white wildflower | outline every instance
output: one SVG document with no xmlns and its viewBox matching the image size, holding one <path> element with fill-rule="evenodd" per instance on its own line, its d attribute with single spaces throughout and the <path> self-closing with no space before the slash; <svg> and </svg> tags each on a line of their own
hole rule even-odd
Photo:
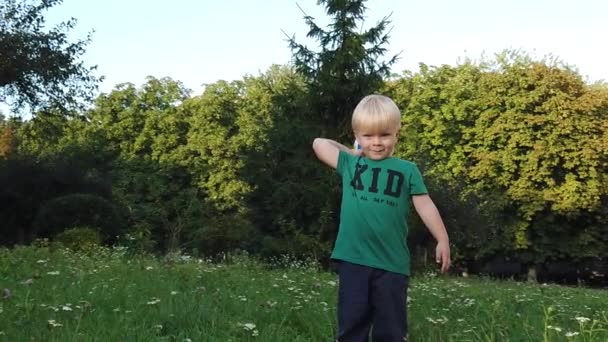
<svg viewBox="0 0 608 342">
<path fill-rule="evenodd" d="M 256 327 L 257 326 L 253 323 L 237 323 L 238 325 L 243 327 L 246 330 L 251 331 L 255 329 Z"/>
<path fill-rule="evenodd" d="M 147 302 L 147 305 L 155 305 L 159 303 L 160 303 L 161 300 L 158 298 L 152 298 L 152 300 Z"/>
<path fill-rule="evenodd" d="M 48 320 L 48 325 L 52 327 L 53 328 L 57 327 L 61 327 L 63 326 L 62 324 L 57 322 L 54 320 Z"/>
</svg>

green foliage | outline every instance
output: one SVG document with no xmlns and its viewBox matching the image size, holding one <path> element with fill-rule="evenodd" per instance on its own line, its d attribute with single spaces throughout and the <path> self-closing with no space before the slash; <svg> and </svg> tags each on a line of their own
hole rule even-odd
<svg viewBox="0 0 608 342">
<path fill-rule="evenodd" d="M 256 242 L 260 237 L 255 226 L 251 222 L 245 213 L 234 213 L 230 215 L 224 214 L 210 217 L 206 217 L 204 224 L 199 227 L 190 230 L 187 235 L 190 242 L 186 246 L 195 248 L 204 255 L 209 256 L 215 256 L 221 253 L 234 250 L 249 250 Z"/>
<path fill-rule="evenodd" d="M 501 186 L 509 188 L 507 193 L 511 199 L 522 204 L 522 216 L 528 220 L 547 204 L 556 212 L 567 214 L 575 214 L 582 210 L 592 210 L 598 206 L 603 190 L 601 184 L 605 177 L 602 173 L 601 165 L 608 155 L 596 142 L 604 133 L 601 126 L 608 108 L 608 94 L 588 91 L 579 76 L 567 70 L 537 62 L 516 61 L 501 65 L 500 74 L 488 73 L 481 83 L 483 93 L 488 95 L 482 99 L 482 108 L 473 139 L 480 145 L 472 155 L 475 165 L 470 169 L 475 180 L 492 179 Z"/>
<path fill-rule="evenodd" d="M 293 219 L 288 221 L 284 218 L 280 218 L 276 228 L 277 232 L 268 233 L 264 236 L 258 249 L 258 251 L 262 256 L 271 257 L 282 255 L 294 255 L 300 258 L 311 257 L 315 260 L 321 260 L 331 253 L 330 242 L 323 238 L 320 234 L 309 227 L 304 226 Z"/>
<path fill-rule="evenodd" d="M 209 84 L 202 95 L 189 98 L 189 91 L 173 80 L 149 78 L 143 86 L 122 85 L 97 100 L 95 107 L 81 116 L 66 118 L 54 111 L 40 112 L 33 120 L 15 125 L 17 154 L 44 161 L 37 171 L 17 166 L 16 161 L 6 160 L 4 197 L 7 222 L 11 222 L 12 241 L 27 241 L 37 236 L 32 209 L 59 196 L 83 192 L 97 194 L 112 202 L 126 220 L 121 243 L 137 253 L 161 251 L 197 250 L 208 256 L 232 249 L 244 249 L 268 256 L 284 253 L 327 256 L 336 235 L 340 194 L 337 177 L 315 160 L 310 149 L 311 140 L 327 129 L 311 97 L 313 87 L 294 67 L 272 66 L 266 73 L 237 81 Z M 456 67 L 421 67 L 421 72 L 392 79 L 383 90 L 403 108 L 403 127 L 396 155 L 416 161 L 448 226 L 454 247 L 454 260 L 464 267 L 473 260 L 483 261 L 496 256 L 513 257 L 531 263 L 568 258 L 584 258 L 605 253 L 606 201 L 606 87 L 599 85 L 587 86 L 569 69 L 516 57 L 477 65 L 468 62 Z M 410 238 L 412 249 L 429 246 L 430 236 L 420 222 L 413 221 Z M 19 181 L 28 178 L 28 187 L 43 188 L 49 183 L 59 186 L 48 193 L 24 193 Z M 576 184 L 569 193 L 566 184 Z"/>
<path fill-rule="evenodd" d="M 176 109 L 188 96 L 190 91 L 181 84 L 168 78 L 158 79 L 149 76 L 146 83 L 140 88 L 136 88 L 133 84 L 121 84 L 108 94 L 103 94 L 96 99 L 94 108 L 86 114 L 86 118 L 89 122 L 89 135 L 98 135 L 104 140 L 107 149 L 126 159 L 146 157 L 158 161 L 171 161 L 171 155 L 179 152 L 179 148 L 185 144 L 185 137 L 188 127 L 184 119 L 184 113 Z"/>
<path fill-rule="evenodd" d="M 114 239 L 124 227 L 124 220 L 111 202 L 97 195 L 89 194 L 80 194 L 76 193 L 57 197 L 50 200 L 42 204 L 36 215 L 33 225 L 36 232 L 36 236 L 43 237 L 50 237 L 69 228 L 85 226 L 98 227 L 103 236 L 104 240 L 109 240 Z"/>
<path fill-rule="evenodd" d="M 245 153 L 246 161 L 244 176 L 255 187 L 248 199 L 248 206 L 254 210 L 255 222 L 265 236 L 262 248 L 265 253 L 279 253 L 287 249 L 309 253 L 318 252 L 318 245 L 327 243 L 327 237 L 324 232 L 335 230 L 335 222 L 323 214 L 327 193 L 326 182 L 328 173 L 313 157 L 309 146 L 319 128 L 312 121 L 306 100 L 308 94 L 303 78 L 291 69 L 274 67 L 260 77 L 245 80 L 246 89 L 244 97 L 245 109 L 240 112 L 239 122 L 249 123 L 240 127 L 238 139 L 253 137 L 254 142 Z M 268 241 L 282 241 L 282 247 L 278 249 L 271 247 L 277 245 Z"/>
<path fill-rule="evenodd" d="M 145 255 L 152 254 L 155 250 L 157 243 L 152 235 L 153 229 L 151 225 L 144 221 L 137 221 L 132 223 L 128 231 L 121 238 L 118 242 L 119 246 L 126 248 L 130 255 Z"/>
<path fill-rule="evenodd" d="M 234 137 L 239 134 L 238 111 L 242 103 L 241 94 L 244 85 L 239 81 L 229 83 L 221 81 L 215 84 L 208 85 L 203 95 L 188 101 L 183 105 L 191 128 L 188 134 L 188 151 L 191 155 L 189 168 L 197 177 L 196 184 L 207 194 L 209 202 L 216 208 L 221 211 L 238 209 L 245 197 L 251 190 L 251 186 L 240 177 L 241 171 L 245 162 L 241 157 L 246 146 L 240 145 Z"/>
<path fill-rule="evenodd" d="M 151 251 L 151 247 L 155 246 L 164 250 L 170 250 L 179 248 L 183 242 L 184 234 L 192 229 L 198 228 L 204 221 L 204 211 L 205 205 L 198 197 L 195 189 L 190 188 L 191 177 L 181 168 L 168 166 L 162 167 L 152 161 L 138 160 L 118 160 L 113 163 L 112 180 L 114 201 L 124 208 L 128 208 L 125 213 L 129 227 L 126 231 L 128 244 L 138 252 Z"/>
<path fill-rule="evenodd" d="M 57 243 L 61 246 L 76 252 L 91 253 L 101 244 L 102 238 L 97 228 L 82 226 L 80 227 L 76 227 L 64 230 L 58 234 L 53 238 L 53 242 Z"/>
<path fill-rule="evenodd" d="M 46 158 L 38 160 L 16 154 L 8 159 L 0 161 L 0 219 L 3 223 L 1 227 L 2 231 L 2 244 L 27 243 L 36 238 L 39 230 L 33 226 L 38 211 L 44 203 L 58 197 L 75 193 L 87 193 L 105 197 L 109 197 L 109 190 L 100 174 L 71 158 L 57 159 Z M 69 225 L 57 228 L 65 228 L 72 225 Z"/>
<path fill-rule="evenodd" d="M 324 7 L 330 21 L 326 30 L 317 25 L 311 16 L 304 14 L 304 19 L 309 28 L 308 37 L 319 43 L 319 51 L 313 51 L 301 43 L 297 43 L 295 37 L 289 38 L 289 45 L 293 54 L 292 58 L 297 71 L 303 75 L 309 87 L 310 95 L 309 100 L 318 120 L 323 123 L 323 135 L 336 137 L 340 140 L 351 138 L 350 117 L 354 108 L 361 98 L 378 90 L 383 82 L 383 78 L 389 75 L 391 66 L 397 61 L 397 55 L 386 61 L 382 61 L 389 38 L 386 30 L 390 22 L 387 16 L 371 28 L 363 29 L 364 15 L 366 9 L 365 0 L 350 1 L 330 0 L 321 0 L 317 3 Z"/>
<path fill-rule="evenodd" d="M 340 194 L 339 178 L 315 159 L 309 145 L 315 137 L 324 136 L 348 143 L 352 140 L 349 123 L 353 108 L 364 95 L 381 91 L 394 98 L 403 112 L 403 123 L 396 155 L 417 162 L 450 232 L 454 258 L 460 266 L 496 258 L 519 260 L 531 265 L 568 259 L 586 259 L 606 255 L 608 218 L 608 87 L 602 83 L 588 85 L 570 68 L 552 60 L 535 61 L 518 52 L 506 52 L 492 60 L 437 67 L 422 64 L 420 72 L 387 77 L 396 56 L 382 62 L 388 40 L 388 17 L 371 28 L 363 28 L 365 1 L 320 1 L 331 21 L 327 28 L 320 28 L 310 16 L 304 15 L 309 37 L 319 44 L 316 52 L 290 38 L 293 66 L 273 66 L 264 73 L 230 82 L 221 81 L 206 85 L 204 93 L 195 97 L 178 81 L 148 77 L 143 85 L 121 84 L 108 94 L 101 94 L 89 110 L 68 112 L 61 106 L 47 106 L 28 121 L 0 119 L 0 214 L 3 244 L 25 243 L 79 225 L 99 227 L 105 238 L 120 235 L 120 244 L 139 254 L 160 251 L 196 250 L 208 256 L 239 248 L 269 256 L 280 254 L 327 256 L 337 234 Z M 0 22 L 2 31 L 10 27 L 15 37 L 1 31 L 1 39 L 35 37 L 44 22 L 40 11 L 62 2 L 55 0 L 33 6 L 24 1 L 8 1 L 0 12 L 14 20 Z M 409 237 L 412 250 L 428 248 L 432 241 L 426 229 L 414 216 Z M 69 45 L 64 37 L 73 21 L 54 30 L 61 51 L 77 58 L 88 41 Z M 11 58 L 0 61 L 0 98 L 15 90 L 5 70 L 16 70 Z M 48 94 L 40 96 L 37 103 L 18 96 L 16 105 L 40 106 L 60 101 Z M 73 60 L 81 77 L 73 85 L 85 83 L 90 71 Z M 32 83 L 46 85 L 33 73 Z M 15 19 L 24 23 L 19 32 Z"/>
<path fill-rule="evenodd" d="M 67 134 L 67 127 L 72 121 L 62 114 L 54 110 L 38 112 L 36 116 L 30 120 L 23 123 L 19 128 L 17 133 L 20 138 L 20 142 L 18 146 L 18 154 L 24 156 L 31 156 L 38 159 L 42 159 L 56 155 L 63 148 L 65 137 Z"/>
<path fill-rule="evenodd" d="M 605 89 L 586 86 L 578 75 L 566 67 L 532 60 L 523 55 L 505 53 L 493 61 L 475 65 L 469 62 L 455 67 L 430 68 L 423 65 L 419 74 L 408 74 L 392 83 L 387 90 L 404 110 L 404 123 L 398 155 L 419 161 L 425 174 L 445 184 L 444 191 L 449 187 L 459 190 L 461 203 L 474 202 L 472 213 L 481 213 L 487 218 L 478 223 L 495 223 L 487 229 L 492 233 L 477 248 L 489 255 L 499 251 L 504 254 L 517 254 L 526 262 L 541 262 L 546 259 L 583 256 L 582 251 L 603 243 L 601 224 L 592 223 L 601 209 L 602 198 L 606 198 L 606 150 L 602 140 L 605 135 L 605 119 L 608 112 L 608 93 Z M 546 248 L 547 242 L 555 247 L 564 236 L 582 236 L 567 249 Z M 555 234 L 555 222 L 568 222 L 565 235 Z M 459 223 L 469 240 L 472 236 L 472 227 L 464 227 Z"/>
<path fill-rule="evenodd" d="M 10 102 L 15 111 L 28 106 L 33 110 L 43 107 L 53 106 L 64 109 L 76 107 L 82 103 L 91 100 L 96 90 L 99 79 L 92 74 L 94 67 L 87 67 L 79 59 L 85 52 L 85 48 L 91 39 L 90 35 L 74 43 L 68 41 L 68 33 L 76 25 L 76 19 L 71 19 L 45 31 L 45 19 L 43 15 L 45 11 L 61 3 L 62 0 L 33 1 L 29 0 L 3 0 L 0 6 L 0 102 Z"/>
<path fill-rule="evenodd" d="M 197 174 L 186 169 L 192 156 L 188 155 L 187 146 L 187 135 L 189 131 L 188 112 L 184 109 L 183 102 L 191 92 L 181 84 L 168 78 L 157 79 L 150 76 L 142 87 L 137 88 L 131 84 L 120 85 L 109 94 L 100 96 L 97 100 L 94 108 L 86 114 L 89 124 L 84 127 L 84 140 L 97 142 L 96 147 L 109 158 L 105 163 L 110 172 L 110 180 L 112 184 L 113 199 L 125 208 L 129 208 L 126 214 L 130 227 L 128 240 L 138 252 L 149 251 L 153 246 L 169 250 L 181 247 L 183 231 L 201 225 L 203 207 L 191 175 Z"/>
<path fill-rule="evenodd" d="M 25 243 L 31 241 L 31 224 L 35 215 L 35 210 L 46 197 L 50 195 L 40 190 L 49 182 L 49 178 L 46 173 L 43 166 L 31 161 L 12 158 L 0 161 L 0 204 L 0 218 L 3 223 L 0 227 L 3 230 L 1 235 L 3 244 Z"/>
<path fill-rule="evenodd" d="M 607 174 L 605 164 L 608 154 L 597 141 L 604 135 L 601 124 L 605 119 L 608 112 L 608 93 L 593 92 L 586 88 L 580 77 L 568 70 L 538 62 L 516 60 L 508 64 L 502 62 L 499 78 L 496 73 L 487 73 L 481 83 L 483 94 L 488 94 L 481 101 L 483 109 L 476 123 L 475 132 L 471 140 L 476 142 L 470 156 L 471 161 L 470 176 L 482 188 L 497 185 L 505 190 L 505 194 L 518 208 L 519 221 L 515 233 L 515 247 L 525 249 L 535 244 L 530 238 L 531 233 L 548 238 L 555 237 L 550 220 L 538 220 L 539 215 L 549 218 L 552 214 L 572 220 L 599 209 L 602 197 L 608 194 L 608 189 L 604 186 Z M 541 250 L 534 251 L 548 257 L 560 257 Z M 572 226 L 572 235 L 577 231 L 577 227 Z M 571 250 L 575 255 L 581 251 Z"/>
<path fill-rule="evenodd" d="M 268 160 L 257 169 L 264 172 L 257 177 L 255 184 L 264 184 L 253 193 L 254 202 L 265 204 L 255 213 L 260 217 L 261 227 L 267 233 L 262 248 L 265 252 L 281 250 L 277 241 L 284 241 L 284 248 L 320 255 L 327 254 L 335 238 L 338 224 L 340 192 L 338 178 L 315 159 L 309 146 L 315 137 L 326 136 L 342 141 L 351 139 L 350 116 L 357 102 L 363 97 L 378 90 L 389 73 L 389 68 L 396 60 L 396 55 L 385 62 L 381 60 L 385 53 L 389 35 L 385 32 L 390 22 L 387 17 L 371 28 L 363 29 L 365 1 L 319 1 L 330 18 L 330 23 L 326 29 L 319 27 L 312 17 L 305 14 L 304 19 L 309 28 L 308 36 L 319 44 L 319 51 L 314 51 L 299 43 L 293 37 L 288 41 L 293 54 L 294 69 L 301 78 L 283 78 L 283 82 L 276 82 L 276 75 L 270 73 L 259 80 L 261 86 L 270 90 L 271 107 L 267 111 L 272 114 L 268 151 L 264 157 Z M 272 218 L 271 224 L 265 224 L 264 216 Z"/>
</svg>

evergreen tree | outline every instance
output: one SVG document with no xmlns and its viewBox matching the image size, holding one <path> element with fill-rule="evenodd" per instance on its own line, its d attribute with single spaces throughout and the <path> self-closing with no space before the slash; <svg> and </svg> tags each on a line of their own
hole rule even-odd
<svg viewBox="0 0 608 342">
<path fill-rule="evenodd" d="M 366 9 L 365 0 L 318 0 L 318 4 L 324 6 L 326 12 L 332 19 L 326 30 L 316 24 L 313 17 L 305 14 L 304 18 L 309 28 L 308 37 L 319 42 L 319 51 L 314 51 L 297 42 L 295 36 L 289 39 L 289 45 L 293 54 L 293 61 L 297 71 L 304 75 L 310 89 L 311 102 L 313 111 L 318 114 L 323 126 L 323 134 L 340 139 L 350 139 L 350 117 L 354 108 L 361 98 L 380 89 L 384 77 L 389 76 L 390 68 L 396 61 L 398 56 L 393 56 L 387 61 L 381 61 L 385 54 L 390 32 L 385 32 L 390 23 L 389 17 L 385 17 L 374 26 L 366 30 L 361 30 L 365 19 L 364 13 Z"/>
</svg>

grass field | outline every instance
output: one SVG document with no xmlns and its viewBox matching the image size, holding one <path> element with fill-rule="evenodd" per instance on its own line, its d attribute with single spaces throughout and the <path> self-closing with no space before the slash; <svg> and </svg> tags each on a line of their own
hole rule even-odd
<svg viewBox="0 0 608 342">
<path fill-rule="evenodd" d="M 45 248 L 23 247 L 10 250 L 0 248 L 0 288 L 4 289 L 0 305 L 0 341 L 332 341 L 336 322 L 335 303 L 337 287 L 337 275 L 319 270 L 313 263 L 297 262 L 286 258 L 267 265 L 243 255 L 219 263 L 183 257 L 165 258 L 131 257 L 122 249 L 101 249 L 89 255 Z M 412 277 L 409 295 L 410 341 L 608 341 L 608 292 L 604 290 L 492 281 L 478 278 L 451 278 L 429 274 Z"/>
</svg>

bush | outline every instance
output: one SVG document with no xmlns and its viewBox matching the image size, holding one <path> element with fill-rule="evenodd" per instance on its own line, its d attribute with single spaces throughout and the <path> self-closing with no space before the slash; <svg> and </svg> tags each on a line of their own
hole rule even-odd
<svg viewBox="0 0 608 342">
<path fill-rule="evenodd" d="M 152 225 L 146 222 L 136 222 L 130 230 L 120 238 L 119 244 L 127 249 L 128 253 L 132 255 L 144 255 L 153 252 L 156 243 L 152 236 L 152 232 L 153 228 Z"/>
<path fill-rule="evenodd" d="M 233 214 L 219 214 L 208 219 L 204 225 L 188 234 L 186 238 L 189 242 L 183 246 L 186 249 L 196 248 L 205 256 L 214 256 L 228 251 L 239 250 L 250 250 L 254 240 L 258 232 L 251 222 L 242 213 L 235 213 Z"/>
<path fill-rule="evenodd" d="M 68 228 L 77 227 L 99 227 L 99 230 L 104 240 L 109 240 L 116 237 L 119 233 L 120 228 L 124 227 L 124 220 L 110 201 L 97 195 L 89 194 L 81 194 L 75 193 L 54 198 L 46 202 L 39 210 L 34 221 L 34 225 L 37 231 L 36 237 L 40 238 L 49 237 Z"/>
<path fill-rule="evenodd" d="M 90 227 L 82 226 L 84 227 L 76 227 L 68 229 L 58 234 L 54 237 L 53 242 L 58 244 L 63 247 L 79 252 L 90 252 L 100 245 L 101 241 L 101 235 L 97 229 Z"/>
</svg>

